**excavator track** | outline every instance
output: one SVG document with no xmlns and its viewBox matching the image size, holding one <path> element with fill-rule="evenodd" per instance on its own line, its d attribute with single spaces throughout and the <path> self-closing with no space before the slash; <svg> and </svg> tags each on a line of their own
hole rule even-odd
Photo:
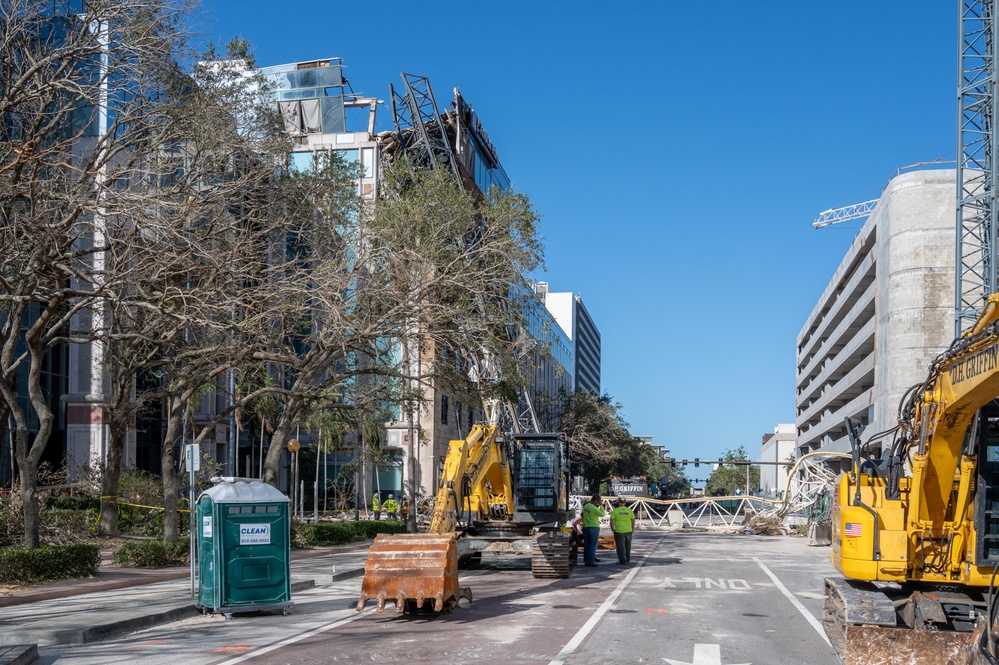
<svg viewBox="0 0 999 665">
<path fill-rule="evenodd" d="M 570 533 L 554 531 L 547 531 L 536 536 L 532 544 L 532 573 L 535 578 L 544 579 L 568 579 L 572 571 L 570 559 L 575 547 L 575 543 Z"/>
<path fill-rule="evenodd" d="M 967 655 L 972 639 L 971 633 L 942 630 L 920 630 L 898 625 L 895 606 L 890 598 L 873 585 L 837 577 L 825 578 L 825 591 L 823 625 L 835 652 L 844 665 L 967 665 Z"/>
</svg>

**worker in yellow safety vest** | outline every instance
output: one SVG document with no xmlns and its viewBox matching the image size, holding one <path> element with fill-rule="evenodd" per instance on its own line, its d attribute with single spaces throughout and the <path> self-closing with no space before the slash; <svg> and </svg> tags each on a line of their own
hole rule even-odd
<svg viewBox="0 0 999 665">
<path fill-rule="evenodd" d="M 371 503 L 372 507 L 372 511 L 374 515 L 375 520 L 380 520 L 380 503 L 378 493 L 375 493 L 372 498 L 372 502 Z"/>
<path fill-rule="evenodd" d="M 395 520 L 397 516 L 398 505 L 394 498 L 393 494 L 389 494 L 387 499 L 384 504 L 385 509 L 387 513 L 387 518 L 391 520 Z"/>
<path fill-rule="evenodd" d="M 618 565 L 626 565 L 630 564 L 631 547 L 635 521 L 635 514 L 632 509 L 628 507 L 623 497 L 617 497 L 617 505 L 610 514 L 610 523 L 614 536 L 618 561 Z"/>
<path fill-rule="evenodd" d="M 589 567 L 596 566 L 599 561 L 596 557 L 596 553 L 599 535 L 599 519 L 605 515 L 601 495 L 597 493 L 591 497 L 591 501 L 583 505 L 582 512 L 582 525 L 584 545 L 584 566 Z"/>
</svg>

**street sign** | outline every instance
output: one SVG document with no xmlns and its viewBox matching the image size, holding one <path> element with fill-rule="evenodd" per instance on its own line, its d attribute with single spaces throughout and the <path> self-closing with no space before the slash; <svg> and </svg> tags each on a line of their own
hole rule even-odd
<svg viewBox="0 0 999 665">
<path fill-rule="evenodd" d="M 193 474 L 198 472 L 200 469 L 200 446 L 197 444 L 187 444 L 185 447 L 185 462 L 189 473 Z"/>
<path fill-rule="evenodd" d="M 643 497 L 648 497 L 648 488 L 646 478 L 633 478 L 631 479 L 610 479 L 609 484 L 609 493 L 612 495 L 632 498 Z"/>
</svg>

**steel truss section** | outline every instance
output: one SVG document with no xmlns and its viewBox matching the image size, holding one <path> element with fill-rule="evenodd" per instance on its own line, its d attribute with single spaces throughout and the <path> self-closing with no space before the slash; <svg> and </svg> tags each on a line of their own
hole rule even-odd
<svg viewBox="0 0 999 665">
<path fill-rule="evenodd" d="M 839 223 L 870 216 L 880 199 L 875 199 L 870 201 L 839 208 L 826 210 L 820 214 L 813 224 L 816 229 Z"/>
<path fill-rule="evenodd" d="M 998 0 L 961 0 L 959 51 L 957 198 L 956 242 L 955 329 L 958 335 L 975 321 L 989 295 L 997 290 L 996 182 L 995 159 L 997 153 L 994 57 Z"/>
<path fill-rule="evenodd" d="M 390 94 L 392 101 L 393 121 L 404 153 L 417 166 L 437 168 L 441 167 L 448 168 L 458 181 L 459 186 L 463 186 L 451 145 L 446 132 L 445 119 L 440 115 L 428 78 L 402 72 L 405 91 L 402 95 L 390 84 Z"/>
</svg>

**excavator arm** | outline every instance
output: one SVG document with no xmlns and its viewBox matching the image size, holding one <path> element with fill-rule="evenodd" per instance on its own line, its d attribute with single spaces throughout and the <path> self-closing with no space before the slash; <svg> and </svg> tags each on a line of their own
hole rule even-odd
<svg viewBox="0 0 999 665">
<path fill-rule="evenodd" d="M 466 525 L 475 519 L 502 519 L 513 513 L 513 495 L 509 461 L 503 447 L 497 441 L 498 425 L 475 424 L 466 439 L 451 441 L 445 458 L 440 487 L 436 495 L 429 533 L 441 534 L 457 531 L 461 516 L 466 516 Z"/>
</svg>

